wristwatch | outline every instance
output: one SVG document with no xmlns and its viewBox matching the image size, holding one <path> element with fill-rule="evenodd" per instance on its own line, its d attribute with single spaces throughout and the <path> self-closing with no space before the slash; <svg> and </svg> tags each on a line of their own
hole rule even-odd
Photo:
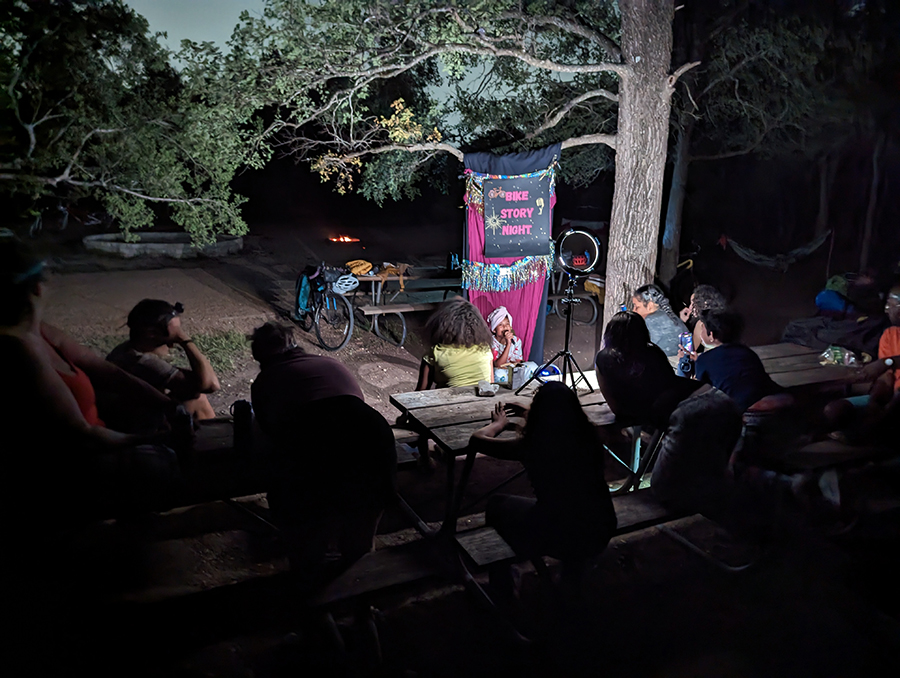
<svg viewBox="0 0 900 678">
<path fill-rule="evenodd" d="M 890 368 L 894 367 L 894 362 L 893 358 L 889 357 L 884 360 L 884 365 Z"/>
</svg>

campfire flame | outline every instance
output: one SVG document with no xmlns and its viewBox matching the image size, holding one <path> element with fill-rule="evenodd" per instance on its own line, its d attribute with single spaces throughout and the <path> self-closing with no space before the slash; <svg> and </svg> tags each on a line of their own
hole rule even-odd
<svg viewBox="0 0 900 678">
<path fill-rule="evenodd" d="M 334 237 L 330 237 L 329 240 L 333 242 L 342 242 L 346 243 L 355 242 L 359 242 L 361 239 L 343 235 Z"/>
</svg>

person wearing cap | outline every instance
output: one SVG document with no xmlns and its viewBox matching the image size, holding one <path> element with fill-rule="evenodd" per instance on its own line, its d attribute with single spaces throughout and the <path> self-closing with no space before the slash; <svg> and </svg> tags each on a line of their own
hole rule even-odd
<svg viewBox="0 0 900 678">
<path fill-rule="evenodd" d="M 219 390 L 220 384 L 210 363 L 181 325 L 182 305 L 154 299 L 143 299 L 128 314 L 129 339 L 116 347 L 107 355 L 107 360 L 180 402 L 198 420 L 214 418 L 216 413 L 205 395 Z M 176 367 L 166 360 L 171 348 L 176 345 L 182 349 L 190 366 L 185 369 Z"/>
</svg>

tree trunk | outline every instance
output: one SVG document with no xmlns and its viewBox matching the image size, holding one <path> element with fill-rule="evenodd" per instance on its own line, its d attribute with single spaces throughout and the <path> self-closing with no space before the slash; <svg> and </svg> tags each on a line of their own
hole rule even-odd
<svg viewBox="0 0 900 678">
<path fill-rule="evenodd" d="M 818 236 L 827 231 L 829 222 L 830 193 L 836 174 L 837 162 L 837 158 L 826 154 L 820 158 L 818 163 L 819 169 L 819 202 L 815 230 L 815 235 Z"/>
<path fill-rule="evenodd" d="M 667 206 L 665 225 L 660 256 L 660 270 L 659 277 L 662 282 L 668 286 L 676 275 L 680 249 L 680 242 L 682 226 L 682 217 L 690 159 L 690 142 L 693 126 L 693 117 L 683 129 L 679 130 L 675 151 L 675 157 Z"/>
<path fill-rule="evenodd" d="M 885 142 L 885 134 L 881 134 L 877 140 L 872 159 L 872 177 L 861 247 L 859 265 L 859 271 L 863 273 L 868 266 L 869 254 L 874 226 L 874 218 L 881 175 L 880 161 Z"/>
<path fill-rule="evenodd" d="M 604 326 L 621 305 L 630 301 L 633 288 L 653 281 L 657 256 L 662 193 L 672 87 L 667 78 L 671 56 L 674 4 L 671 0 L 619 0 L 622 23 L 622 59 L 633 71 L 620 79 L 616 155 L 615 183 L 610 227 Z"/>
</svg>

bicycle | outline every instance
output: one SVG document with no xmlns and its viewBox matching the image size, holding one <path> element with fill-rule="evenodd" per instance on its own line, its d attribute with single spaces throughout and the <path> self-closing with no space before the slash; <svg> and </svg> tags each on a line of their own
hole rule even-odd
<svg viewBox="0 0 900 678">
<path fill-rule="evenodd" d="M 293 318 L 305 332 L 314 327 L 320 345 L 327 351 L 336 351 L 346 346 L 352 335 L 354 327 L 354 318 L 352 305 L 344 293 L 355 289 L 358 285 L 358 280 L 340 269 L 329 268 L 323 264 L 308 274 L 300 274 L 295 290 L 295 307 Z M 303 295 L 303 279 L 309 284 L 307 301 L 302 307 L 300 302 Z"/>
</svg>

